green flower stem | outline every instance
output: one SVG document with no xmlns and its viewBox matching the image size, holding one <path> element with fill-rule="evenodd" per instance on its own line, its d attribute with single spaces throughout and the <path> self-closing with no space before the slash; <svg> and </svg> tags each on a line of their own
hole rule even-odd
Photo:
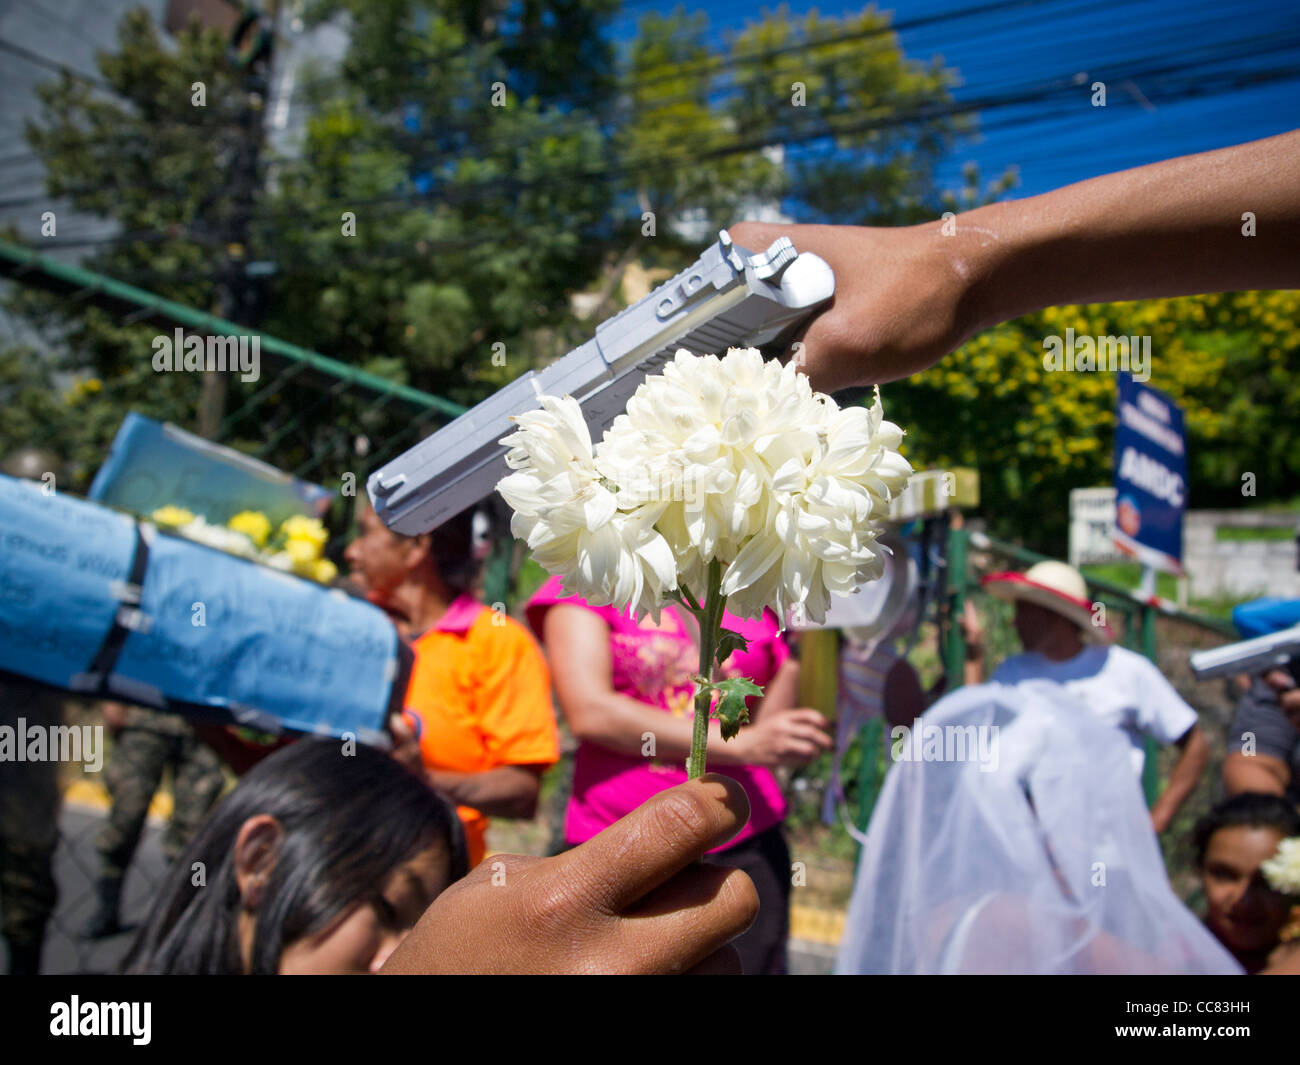
<svg viewBox="0 0 1300 1065">
<path fill-rule="evenodd" d="M 702 680 L 696 691 L 691 751 L 687 763 L 688 779 L 696 779 L 704 774 L 709 733 L 709 718 L 713 692 L 711 686 L 714 674 L 714 660 L 726 602 L 720 591 L 722 570 L 721 563 L 715 558 L 709 565 L 707 594 L 701 611 L 697 614 L 700 630 L 700 664 L 699 675 Z"/>
</svg>

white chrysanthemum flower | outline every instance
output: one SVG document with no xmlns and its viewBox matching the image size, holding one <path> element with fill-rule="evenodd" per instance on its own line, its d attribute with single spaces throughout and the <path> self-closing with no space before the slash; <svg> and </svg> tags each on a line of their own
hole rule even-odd
<svg viewBox="0 0 1300 1065">
<path fill-rule="evenodd" d="M 764 451 L 764 457 L 775 465 L 768 521 L 727 570 L 721 588 L 735 614 L 756 617 L 766 603 L 779 612 L 797 609 L 814 622 L 823 622 L 832 594 L 847 595 L 863 583 L 883 576 L 884 566 L 876 522 L 886 514 L 889 501 L 902 490 L 911 474 L 911 466 L 895 450 L 903 434 L 895 424 L 884 421 L 878 391 L 874 406 L 839 409 L 828 399 L 826 420 L 816 427 L 817 441 L 810 450 L 781 438 Z"/>
<path fill-rule="evenodd" d="M 626 413 L 615 419 L 597 450 L 597 464 L 604 476 L 620 486 L 620 504 L 667 503 L 658 526 L 672 548 L 685 586 L 702 596 L 709 562 L 715 558 L 728 565 L 751 537 L 763 530 L 766 513 L 764 502 L 774 470 L 762 452 L 782 440 L 786 449 L 811 451 L 817 441 L 814 426 L 825 418 L 826 408 L 794 366 L 764 361 L 756 349 L 732 350 L 723 359 L 680 351 L 660 376 L 648 377 L 629 401 Z"/>
<path fill-rule="evenodd" d="M 506 462 L 514 471 L 496 486 L 513 511 L 511 532 L 527 544 L 537 562 L 550 572 L 561 576 L 565 589 L 582 596 L 594 605 L 631 605 L 635 613 L 657 613 L 667 592 L 676 588 L 677 569 L 667 542 L 653 527 L 663 508 L 651 505 L 620 513 L 614 493 L 602 481 L 594 463 L 589 433 L 576 400 L 542 397 L 543 408 L 514 418 L 520 429 L 500 442 L 511 446 Z"/>
<path fill-rule="evenodd" d="M 1261 863 L 1260 867 L 1270 885 L 1274 890 L 1284 894 L 1300 897 L 1300 837 L 1291 837 L 1280 842 L 1275 855 Z"/>
<path fill-rule="evenodd" d="M 656 610 L 665 594 L 682 584 L 698 597 L 706 593 L 708 567 L 715 559 L 725 567 L 721 590 L 734 614 L 755 619 L 769 606 L 783 617 L 792 609 L 822 621 L 832 593 L 844 594 L 884 573 L 876 523 L 912 472 L 897 450 L 902 430 L 883 419 L 881 406 L 839 409 L 830 397 L 816 393 L 794 365 L 765 361 L 755 349 L 731 350 L 723 359 L 680 351 L 661 375 L 646 378 L 594 452 L 576 400 L 543 399 L 544 409 L 519 417 L 520 431 L 501 441 L 514 446 L 506 459 L 514 472 L 497 487 L 516 512 L 511 529 L 528 542 L 541 566 L 564 577 L 565 587 L 597 603 L 632 603 L 635 611 Z"/>
</svg>

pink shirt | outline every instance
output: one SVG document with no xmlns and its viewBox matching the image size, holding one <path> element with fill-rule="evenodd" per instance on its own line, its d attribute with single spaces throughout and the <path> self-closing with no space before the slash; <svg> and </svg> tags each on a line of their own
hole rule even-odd
<svg viewBox="0 0 1300 1065">
<path fill-rule="evenodd" d="M 589 606 L 582 598 L 565 596 L 558 577 L 552 577 L 539 589 L 526 608 L 527 619 L 540 640 L 545 612 L 552 605 L 563 602 L 586 607 L 604 619 L 611 632 L 611 681 L 614 691 L 676 716 L 693 717 L 693 685 L 689 678 L 698 671 L 698 648 L 681 612 L 666 607 L 661 615 L 661 629 L 655 629 L 649 616 L 641 624 L 624 608 Z M 639 753 L 623 753 L 583 740 L 575 755 L 573 789 L 566 816 L 566 840 L 573 845 L 591 838 L 660 791 L 686 781 L 685 760 L 642 757 Z M 734 653 L 721 671 L 726 676 L 744 675 L 765 688 L 790 653 L 774 616 L 769 610 L 760 621 L 746 621 L 726 613 L 723 624 L 749 639 L 748 651 Z M 751 805 L 751 818 L 738 835 L 717 851 L 729 848 L 784 821 L 787 804 L 771 771 L 757 766 L 710 766 L 708 770 L 732 777 L 744 787 Z"/>
</svg>

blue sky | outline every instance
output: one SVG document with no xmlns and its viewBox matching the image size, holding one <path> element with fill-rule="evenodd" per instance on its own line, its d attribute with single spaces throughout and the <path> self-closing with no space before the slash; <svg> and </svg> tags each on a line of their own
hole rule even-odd
<svg viewBox="0 0 1300 1065">
<path fill-rule="evenodd" d="M 960 146 L 939 172 L 942 183 L 955 188 L 964 163 L 974 160 L 987 181 L 1016 165 L 1021 179 L 1010 195 L 1026 196 L 1114 170 L 1272 135 L 1300 126 L 1300 3 L 1292 0 L 1142 0 L 1027 0 L 1016 7 L 944 20 L 900 33 L 905 55 L 927 61 L 936 55 L 962 76 L 956 98 L 975 101 L 1009 89 L 1078 81 L 1076 107 L 1071 90 L 1054 104 L 1002 109 L 982 115 L 983 135 Z M 717 43 L 765 10 L 762 5 L 734 0 L 711 0 L 684 6 L 707 13 L 711 33 Z M 919 0 L 879 6 L 898 22 L 985 6 L 977 0 Z M 666 13 L 672 5 L 631 0 L 613 26 L 614 40 L 625 41 L 635 33 L 635 20 L 649 9 Z M 828 17 L 861 11 L 865 4 L 791 2 L 784 6 L 796 17 L 815 9 Z M 1225 92 L 1219 75 L 1266 77 L 1281 70 L 1287 78 Z M 1099 75 L 1107 83 L 1107 107 L 1091 107 L 1089 86 Z"/>
</svg>

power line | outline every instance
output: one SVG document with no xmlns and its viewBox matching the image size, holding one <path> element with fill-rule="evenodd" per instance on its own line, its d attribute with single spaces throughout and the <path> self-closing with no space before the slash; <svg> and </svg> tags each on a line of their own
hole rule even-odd
<svg viewBox="0 0 1300 1065">
<path fill-rule="evenodd" d="M 718 73 L 734 72 L 746 66 L 780 54 L 791 54 L 919 26 L 930 26 L 975 15 L 1044 3 L 1050 0 L 1000 0 L 996 2 L 902 21 L 892 25 L 847 33 L 833 33 L 758 53 L 730 57 L 714 53 L 700 62 L 716 68 Z M 619 111 L 642 116 L 686 102 L 698 102 L 701 98 L 699 92 L 689 92 L 648 102 L 615 104 L 604 120 L 607 126 L 617 124 Z M 538 133 L 538 137 L 549 137 L 570 127 L 579 130 L 590 128 L 591 123 L 601 121 L 588 112 L 580 110 L 563 114 L 551 113 L 549 125 Z M 470 117 L 458 122 L 436 126 L 436 134 L 443 137 L 480 132 L 482 122 L 478 117 Z M 705 97 L 713 107 L 729 95 L 745 91 L 747 85 L 736 82 L 729 85 L 707 87 Z M 646 85 L 666 80 L 665 76 L 645 78 L 639 76 L 621 81 L 615 96 L 627 97 Z M 824 58 L 812 69 L 818 73 L 831 72 L 838 63 L 852 61 L 852 54 Z M 667 78 L 678 79 L 690 65 L 661 64 L 651 67 L 650 71 L 671 68 Z M 487 143 L 495 147 L 498 143 L 508 149 L 515 143 L 504 137 L 495 141 L 490 134 Z M 1092 10 L 1091 0 L 1084 0 L 1078 10 Z M 323 80 L 351 80 L 345 74 Z M 992 27 L 991 32 L 997 33 L 1002 27 Z"/>
<path fill-rule="evenodd" d="M 472 195 L 480 189 L 500 188 L 504 190 L 526 191 L 530 188 L 545 187 L 555 179 L 549 174 L 526 184 L 506 176 L 487 179 L 480 183 L 461 183 L 432 192 L 396 194 L 360 200 L 353 198 L 326 201 L 314 210 L 305 207 L 301 213 L 309 215 L 327 210 L 333 205 L 350 207 L 393 205 L 407 208 L 422 202 L 453 201 L 461 196 Z M 794 147 L 821 138 L 850 135 L 855 131 L 850 126 L 827 122 L 822 126 L 775 135 L 772 140 Z M 1009 107 L 1019 103 L 1032 103 L 1041 86 L 1021 99 L 964 101 L 961 107 L 950 110 L 950 115 L 967 114 L 994 107 Z M 703 147 L 714 157 L 757 150 L 767 142 L 752 141 L 729 144 L 725 142 L 710 142 Z M 1221 43 L 1219 50 L 1193 63 L 1185 62 L 1163 70 L 1124 71 L 1125 77 L 1146 77 L 1176 69 L 1224 62 Z M 597 180 L 610 180 L 644 165 L 642 159 L 633 155 L 623 167 L 578 175 Z M 914 115 L 910 116 L 894 116 L 893 121 L 877 123 L 871 130 L 905 127 L 933 116 Z M 1289 47 L 1289 41 L 1270 36 L 1271 46 L 1254 52 L 1259 55 Z M 1246 81 L 1227 85 L 1227 91 L 1250 86 L 1250 73 L 1238 73 L 1233 76 Z M 50 200 L 49 196 L 36 196 L 23 201 L 8 201 L 0 206 L 11 206 Z M 502 144 L 508 151 L 533 143 L 529 138 Z M 1259 75 L 1269 82 L 1283 77 L 1276 70 Z M 553 135 L 553 131 L 548 128 L 540 132 L 544 136 Z M 1197 93 L 1184 90 L 1184 98 L 1190 98 Z M 573 175 L 561 175 L 558 180 L 569 180 Z M 695 145 L 687 145 L 689 151 L 701 150 Z M 462 153 L 457 159 L 476 158 Z M 1246 38 L 1246 44 L 1259 38 Z M 1243 42 L 1229 42 L 1234 46 Z"/>
<path fill-rule="evenodd" d="M 806 124 L 806 128 L 793 127 L 770 138 L 749 138 L 714 144 L 687 143 L 682 151 L 665 155 L 656 148 L 642 158 L 632 154 L 619 166 L 577 172 L 569 171 L 549 177 L 523 181 L 496 177 L 442 189 L 437 193 L 412 193 L 366 199 L 334 199 L 319 206 L 322 211 L 332 205 L 349 209 L 380 204 L 453 201 L 461 195 L 476 195 L 495 186 L 516 193 L 547 185 L 551 181 L 607 180 L 653 164 L 664 170 L 676 163 L 697 163 L 705 159 L 755 152 L 776 142 L 788 146 L 828 138 L 906 127 L 923 122 L 1036 103 L 1069 92 L 1078 92 L 1080 87 L 1071 79 L 1056 79 L 1048 84 L 973 99 L 926 105 L 907 113 L 843 123 Z M 1273 82 L 1300 76 L 1296 68 L 1288 66 L 1258 73 L 1234 72 L 1231 77 L 1249 84 L 1260 78 Z M 1141 71 L 1124 71 L 1126 77 L 1147 77 L 1201 68 L 1208 60 L 1185 63 L 1168 63 Z M 1205 94 L 1207 74 L 1201 73 L 1183 93 L 1187 95 Z M 1264 37 L 1264 46 L 1249 54 L 1265 55 L 1284 46 L 1271 37 Z M 1104 68 L 1099 68 L 1098 77 L 1104 80 L 1113 76 Z M 1229 82 L 1228 90 L 1241 86 Z"/>
<path fill-rule="evenodd" d="M 729 68 L 741 68 L 766 62 L 772 59 L 833 45 L 851 43 L 919 28 L 948 23 L 982 15 L 1052 3 L 1057 0 L 990 0 L 984 3 L 936 14 L 908 19 L 855 31 L 829 33 L 822 37 L 812 37 L 792 43 L 738 56 L 726 56 L 714 51 L 701 59 L 682 63 L 669 61 L 644 68 L 634 77 L 620 83 L 615 90 L 625 92 L 692 77 L 705 77 Z M 315 79 L 306 79 L 294 89 L 343 81 L 355 85 L 354 76 L 344 72 L 324 74 Z M 600 102 L 600 97 L 580 93 L 563 97 L 566 107 Z M 1091 1 L 1079 6 L 1092 8 Z"/>
<path fill-rule="evenodd" d="M 687 142 L 679 152 L 667 156 L 656 149 L 644 156 L 630 155 L 622 165 L 578 172 L 566 171 L 525 181 L 502 176 L 444 186 L 435 192 L 396 193 L 377 197 L 334 198 L 314 206 L 289 210 L 289 215 L 311 216 L 325 211 L 391 205 L 407 208 L 423 203 L 454 202 L 473 198 L 495 188 L 516 193 L 578 180 L 606 181 L 630 174 L 652 163 L 662 166 L 754 152 L 778 142 L 788 147 L 824 139 L 907 127 L 924 122 L 1043 102 L 1064 93 L 1080 91 L 1073 79 L 1056 79 L 1048 83 L 968 100 L 926 105 L 912 111 L 852 122 L 809 122 L 779 132 L 772 137 L 710 142 Z M 1213 87 L 1223 93 L 1262 82 L 1284 81 L 1300 75 L 1292 66 L 1258 71 L 1234 71 L 1215 76 L 1197 75 L 1194 83 L 1174 92 L 1156 93 L 1160 101 L 1204 95 Z M 1198 59 L 1122 73 L 1128 78 L 1143 78 L 1198 69 L 1225 60 L 1222 52 Z M 1288 43 L 1271 36 L 1243 39 L 1231 45 L 1262 44 L 1251 51 L 1238 47 L 1238 58 L 1264 55 L 1289 47 Z M 0 209 L 48 201 L 53 197 L 38 196 L 0 202 Z M 1105 68 L 1098 68 L 1096 76 L 1104 80 L 1115 77 Z M 1033 114 L 1015 121 L 1029 124 L 1035 120 Z M 275 205 L 278 214 L 285 214 L 283 205 Z"/>
</svg>

